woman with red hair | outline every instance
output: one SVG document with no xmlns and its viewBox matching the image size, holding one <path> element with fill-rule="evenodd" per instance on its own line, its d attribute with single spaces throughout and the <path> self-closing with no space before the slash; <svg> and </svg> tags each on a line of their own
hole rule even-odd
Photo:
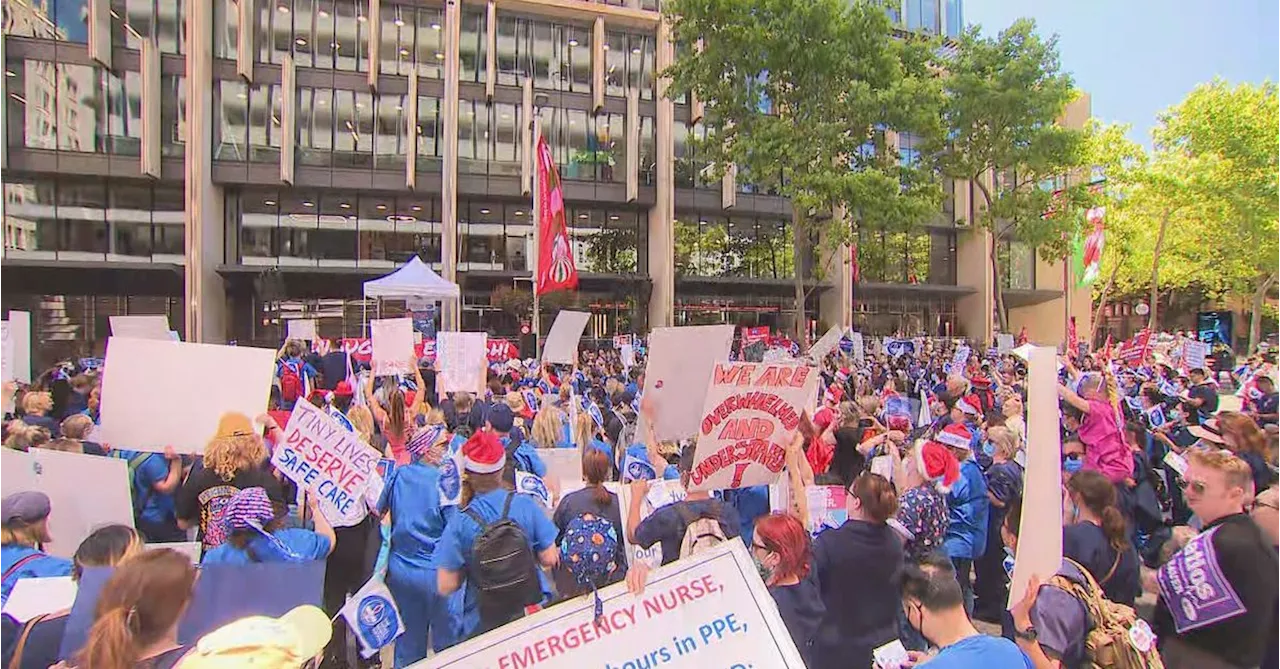
<svg viewBox="0 0 1280 669">
<path fill-rule="evenodd" d="M 751 554 L 789 632 L 806 665 L 810 663 L 812 645 L 825 611 L 820 591 L 815 583 L 807 577 L 810 570 L 810 538 L 806 529 L 796 517 L 788 514 L 775 512 L 758 520 L 755 525 L 751 548 Z"/>
</svg>

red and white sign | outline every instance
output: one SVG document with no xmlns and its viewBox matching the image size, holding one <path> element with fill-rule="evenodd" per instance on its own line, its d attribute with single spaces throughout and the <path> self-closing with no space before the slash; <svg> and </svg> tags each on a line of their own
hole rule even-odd
<svg viewBox="0 0 1280 669">
<path fill-rule="evenodd" d="M 733 362 L 717 362 L 714 367 L 704 404 L 690 481 L 690 490 L 713 490 L 772 484 L 780 477 L 785 461 L 785 451 L 799 424 L 802 413 L 815 393 L 818 376 L 815 368 L 800 364 Z"/>
<path fill-rule="evenodd" d="M 487 345 L 487 356 L 489 362 L 503 362 L 518 357 L 518 349 L 516 345 L 510 341 L 505 339 L 489 339 Z"/>
<path fill-rule="evenodd" d="M 339 340 L 336 349 L 333 342 L 326 340 L 317 340 L 313 342 L 312 350 L 319 355 L 325 355 L 336 350 L 349 354 L 353 361 L 369 364 L 372 357 L 372 347 L 370 338 L 344 338 Z M 414 351 L 416 356 L 430 360 L 435 360 L 435 339 L 425 339 L 415 344 Z"/>
</svg>

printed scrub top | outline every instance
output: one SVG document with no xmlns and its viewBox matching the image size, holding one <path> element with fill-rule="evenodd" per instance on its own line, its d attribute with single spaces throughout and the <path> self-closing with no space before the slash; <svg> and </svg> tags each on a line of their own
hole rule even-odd
<svg viewBox="0 0 1280 669">
<path fill-rule="evenodd" d="M 45 555 L 29 560 L 12 574 L 8 573 L 13 565 L 30 555 L 42 553 L 32 547 L 13 544 L 0 546 L 0 573 L 5 575 L 0 587 L 0 607 L 6 601 L 17 581 L 24 578 L 69 576 L 72 572 L 72 562 L 66 559 Z"/>
<path fill-rule="evenodd" d="M 221 564 L 246 565 L 258 562 L 283 562 L 291 560 L 285 555 L 266 537 L 258 536 L 250 540 L 246 550 L 239 549 L 226 542 L 204 553 L 201 564 Z M 328 538 L 313 531 L 293 528 L 276 531 L 272 534 L 282 545 L 303 561 L 321 560 L 327 558 L 331 544 Z"/>
<path fill-rule="evenodd" d="M 529 495 L 513 493 L 500 488 L 479 495 L 472 499 L 468 507 L 490 523 L 500 518 L 507 495 L 514 494 L 508 517 L 524 531 L 531 544 L 536 557 L 538 553 L 554 545 L 558 532 L 539 502 Z M 436 567 L 464 573 L 470 563 L 474 541 L 481 533 L 482 529 L 468 514 L 459 512 L 449 520 L 444 532 L 435 548 L 434 556 Z M 467 579 L 464 606 L 465 611 L 474 611 L 477 606 L 477 594 L 471 582 Z M 543 603 L 548 602 L 552 594 L 551 586 L 543 571 L 539 568 L 538 573 L 544 597 Z M 472 624 L 479 621 L 473 617 L 467 617 Z M 472 630 L 468 629 L 463 632 L 468 635 Z"/>
</svg>

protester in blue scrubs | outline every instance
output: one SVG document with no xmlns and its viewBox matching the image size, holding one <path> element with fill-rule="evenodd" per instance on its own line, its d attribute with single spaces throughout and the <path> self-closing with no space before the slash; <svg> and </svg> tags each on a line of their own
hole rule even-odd
<svg viewBox="0 0 1280 669">
<path fill-rule="evenodd" d="M 273 504 L 263 487 L 250 487 L 236 493 L 225 505 L 221 519 L 228 537 L 224 543 L 204 553 L 201 564 L 222 564 L 245 565 L 264 562 L 301 562 L 326 559 L 332 551 L 336 540 L 332 526 L 319 510 L 315 496 L 308 496 L 308 503 L 315 525 L 315 531 L 297 528 L 282 529 L 288 511 Z"/>
<path fill-rule="evenodd" d="M 460 509 L 448 522 L 435 552 L 439 594 L 446 596 L 461 588 L 465 573 L 475 568 L 472 549 L 483 528 L 470 514 L 475 513 L 488 525 L 503 518 L 503 513 L 523 531 L 537 562 L 549 569 L 558 564 L 559 552 L 555 542 L 557 530 L 540 503 L 531 496 L 512 492 L 502 486 L 502 472 L 507 460 L 503 446 L 496 434 L 487 430 L 473 435 L 462 448 L 465 473 L 462 486 Z M 482 621 L 479 609 L 478 592 L 473 579 L 467 577 L 460 640 L 492 629 L 525 615 L 523 610 L 499 612 Z M 535 568 L 543 596 L 541 606 L 549 601 L 552 591 L 543 571 Z M 491 411 L 490 424 L 494 418 Z"/>
<path fill-rule="evenodd" d="M 498 436 L 502 447 L 509 450 L 512 439 L 521 439 L 513 454 L 515 470 L 531 473 L 541 478 L 546 476 L 546 467 L 533 444 L 523 437 L 523 433 L 519 432 L 513 433 L 513 428 L 515 421 L 515 416 L 506 404 L 495 404 L 489 410 L 487 420 L 488 429 Z M 514 481 L 507 482 L 514 485 Z"/>
<path fill-rule="evenodd" d="M 47 522 L 51 509 L 50 499 L 44 493 L 25 490 L 0 499 L 0 607 L 6 601 L 17 581 L 23 578 L 65 576 L 72 574 L 72 561 L 45 554 L 42 549 L 43 544 L 52 541 Z"/>
<path fill-rule="evenodd" d="M 456 506 L 441 506 L 441 463 L 448 449 L 449 437 L 444 423 L 429 424 L 405 444 L 412 462 L 392 471 L 378 503 L 378 514 L 390 516 L 390 551 L 387 563 L 386 583 L 396 601 L 406 632 L 397 638 L 395 648 L 395 668 L 404 667 L 427 657 L 429 633 L 433 650 L 439 652 L 456 643 L 457 623 L 451 615 L 448 599 L 438 594 L 434 552 L 448 522 L 457 512 Z M 460 478 L 456 474 L 445 477 L 444 487 L 460 486 Z M 447 467 L 454 468 L 451 460 Z"/>
<path fill-rule="evenodd" d="M 170 446 L 163 454 L 121 450 L 112 451 L 113 456 L 126 461 L 131 477 L 131 489 L 136 526 L 147 542 L 186 542 L 186 533 L 177 526 L 176 508 L 173 494 L 180 484 L 182 473 L 182 461 Z"/>
</svg>

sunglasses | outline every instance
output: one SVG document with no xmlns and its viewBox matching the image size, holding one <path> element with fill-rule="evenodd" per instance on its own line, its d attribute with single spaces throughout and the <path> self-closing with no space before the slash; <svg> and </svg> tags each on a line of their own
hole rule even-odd
<svg viewBox="0 0 1280 669">
<path fill-rule="evenodd" d="M 1255 499 L 1250 506 L 1250 511 L 1256 510 L 1259 508 L 1268 508 L 1276 511 L 1280 511 L 1280 507 L 1273 503 L 1268 503 Z"/>
<path fill-rule="evenodd" d="M 1180 484 L 1181 489 L 1184 491 L 1193 491 L 1198 495 L 1203 495 L 1206 491 L 1207 487 L 1205 483 L 1201 481 L 1187 480 L 1183 480 Z"/>
</svg>

